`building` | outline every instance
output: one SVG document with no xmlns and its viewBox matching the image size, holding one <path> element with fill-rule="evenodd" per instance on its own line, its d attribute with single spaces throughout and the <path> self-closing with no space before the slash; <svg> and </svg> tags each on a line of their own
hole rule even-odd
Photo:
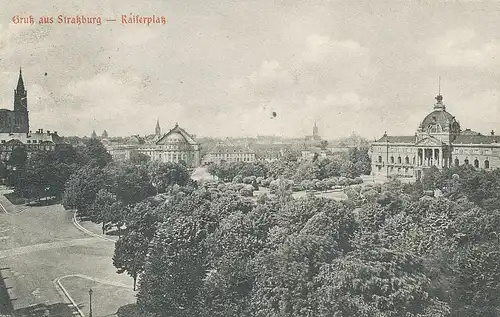
<svg viewBox="0 0 500 317">
<path fill-rule="evenodd" d="M 413 180 L 421 178 L 425 170 L 433 166 L 440 168 L 470 164 L 476 168 L 487 170 L 500 167 L 500 137 L 495 135 L 493 131 L 488 136 L 468 129 L 462 130 L 459 123 L 454 116 L 447 111 L 442 96 L 438 95 L 432 112 L 425 117 L 414 135 L 406 136 L 391 136 L 386 134 L 371 145 L 372 167 L 372 175 L 383 180 L 389 176 L 409 178 Z"/>
<path fill-rule="evenodd" d="M 40 129 L 34 132 L 30 131 L 27 98 L 27 90 L 25 89 L 24 82 L 22 75 L 22 70 L 20 70 L 17 87 L 14 91 L 14 110 L 0 109 L 0 158 L 4 161 L 8 159 L 13 149 L 17 147 L 25 147 L 27 151 L 28 156 L 35 152 L 42 151 L 54 151 L 56 144 L 63 143 L 61 138 L 56 131 L 53 132 Z"/>
<path fill-rule="evenodd" d="M 20 70 L 17 87 L 14 91 L 14 110 L 4 109 L 0 109 L 0 133 L 29 133 L 29 119 L 27 101 L 27 91 L 25 88 L 23 79 L 22 74 L 21 68 Z"/>
<path fill-rule="evenodd" d="M 256 162 L 256 153 L 248 147 L 239 145 L 221 144 L 216 144 L 213 148 L 209 150 L 207 154 L 203 157 L 202 164 L 219 164 L 223 162 Z"/>
<path fill-rule="evenodd" d="M 319 134 L 319 130 L 317 126 L 316 121 L 314 123 L 313 130 L 313 134 L 305 137 L 306 141 L 311 142 L 321 142 L 322 139 L 321 138 Z"/>
<path fill-rule="evenodd" d="M 175 127 L 161 137 L 153 143 L 148 143 L 142 144 L 137 147 L 138 152 L 148 155 L 153 160 L 163 162 L 174 162 L 176 163 L 185 162 L 188 167 L 193 168 L 200 166 L 200 153 L 201 147 L 199 143 L 195 140 L 193 136 L 189 134 L 176 123 Z M 157 121 L 157 127 L 160 125 Z"/>
<path fill-rule="evenodd" d="M 138 152 L 138 145 L 134 144 L 119 144 L 115 145 L 110 145 L 106 146 L 107 151 L 111 154 L 113 160 L 118 161 L 126 161 L 130 160 L 130 159 L 133 154 Z"/>
</svg>

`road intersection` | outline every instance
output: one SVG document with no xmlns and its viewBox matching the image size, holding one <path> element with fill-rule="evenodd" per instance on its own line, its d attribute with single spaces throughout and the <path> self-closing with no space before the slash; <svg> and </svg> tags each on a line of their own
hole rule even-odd
<svg viewBox="0 0 500 317">
<path fill-rule="evenodd" d="M 0 191 L 0 273 L 11 303 L 10 308 L 14 310 L 16 316 L 41 316 L 40 311 L 51 316 L 69 316 L 80 315 L 84 316 L 88 314 L 88 301 L 87 288 L 81 289 L 89 286 L 103 289 L 101 293 L 93 297 L 93 316 L 108 316 L 121 306 L 132 303 L 134 299 L 133 280 L 124 274 L 118 275 L 111 262 L 115 243 L 85 233 L 75 226 L 72 212 L 65 211 L 61 205 L 35 207 L 15 206 L 2 195 L 6 193 Z M 67 306 L 72 304 L 58 283 L 65 288 L 78 308 Z M 8 305 L 3 305 L 0 314 L 7 314 Z M 121 294 L 118 298 L 113 298 L 113 292 Z M 116 292 L 111 288 L 117 288 Z"/>
</svg>

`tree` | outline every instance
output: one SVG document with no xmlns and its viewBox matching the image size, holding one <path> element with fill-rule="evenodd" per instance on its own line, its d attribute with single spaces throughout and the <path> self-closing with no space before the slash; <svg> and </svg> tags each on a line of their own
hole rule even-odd
<svg viewBox="0 0 500 317">
<path fill-rule="evenodd" d="M 302 162 L 304 163 L 300 164 L 295 173 L 293 176 L 293 180 L 298 183 L 299 183 L 304 180 L 309 180 L 318 179 L 320 172 L 320 170 L 316 164 L 312 162 Z"/>
<path fill-rule="evenodd" d="M 205 234 L 195 217 L 190 215 L 179 217 L 171 217 L 168 222 L 162 223 L 156 233 L 155 237 L 152 241 L 146 261 L 144 273 L 139 282 L 139 292 L 137 298 L 137 302 L 141 310 L 159 317 L 166 315 L 184 317 L 198 316 L 199 304 L 197 300 L 206 273 L 200 244 Z"/>
<path fill-rule="evenodd" d="M 92 138 L 87 141 L 83 152 L 84 160 L 89 164 L 94 165 L 101 168 L 112 162 L 112 156 L 108 152 L 100 140 Z"/>
<path fill-rule="evenodd" d="M 109 189 L 112 193 L 116 195 L 119 200 L 125 205 L 132 205 L 141 201 L 150 196 L 154 195 L 155 191 L 154 186 L 153 188 L 151 177 L 146 167 L 142 165 L 135 165 L 124 163 L 126 164 L 111 164 L 106 167 L 105 172 L 107 176 Z"/>
<path fill-rule="evenodd" d="M 190 179 L 190 175 L 187 169 L 184 165 L 168 162 L 169 163 L 150 164 L 150 168 L 151 172 L 150 177 L 152 181 L 158 192 L 165 192 L 165 189 L 170 186 L 177 185 L 183 186 L 187 185 Z"/>
<path fill-rule="evenodd" d="M 330 264 L 322 266 L 317 281 L 321 286 L 318 293 L 320 312 L 317 316 L 331 316 L 335 314 L 342 316 L 358 316 L 362 317 L 379 316 L 447 316 L 450 310 L 448 306 L 437 298 L 432 296 L 425 268 L 421 261 L 412 254 L 407 252 L 397 252 L 381 247 L 375 247 L 371 242 L 368 246 L 344 257 L 335 260 Z"/>
<path fill-rule="evenodd" d="M 149 248 L 149 244 L 154 237 L 158 225 L 160 221 L 160 216 L 157 211 L 158 206 L 163 201 L 145 200 L 135 205 L 126 216 L 125 220 L 127 228 L 127 233 L 121 236 L 115 245 L 115 249 L 113 259 L 113 264 L 118 270 L 119 274 L 126 272 L 134 279 L 134 289 L 135 291 L 138 275 L 143 272 L 146 259 Z"/>
<path fill-rule="evenodd" d="M 93 204 L 97 194 L 105 185 L 105 180 L 104 175 L 100 168 L 91 166 L 84 166 L 70 176 L 66 184 L 66 188 L 63 195 L 63 206 L 67 209 L 75 209 L 83 215 L 88 215 L 91 207 Z"/>
<path fill-rule="evenodd" d="M 8 161 L 7 160 L 7 165 L 14 169 L 20 169 L 24 168 L 25 165 L 28 157 L 26 147 L 24 146 L 15 146 L 10 154 Z"/>
<path fill-rule="evenodd" d="M 125 209 L 122 203 L 118 200 L 117 196 L 111 193 L 105 189 L 101 189 L 96 195 L 93 205 L 91 209 L 91 215 L 94 222 L 98 222 L 100 220 L 102 223 L 102 229 L 103 235 L 107 229 L 108 230 L 114 225 L 121 226 L 124 221 L 125 215 Z"/>
<path fill-rule="evenodd" d="M 141 153 L 140 153 L 136 151 L 132 151 L 130 155 L 130 163 L 133 164 L 143 164 L 147 163 L 151 161 L 151 159 L 148 155 Z"/>
</svg>

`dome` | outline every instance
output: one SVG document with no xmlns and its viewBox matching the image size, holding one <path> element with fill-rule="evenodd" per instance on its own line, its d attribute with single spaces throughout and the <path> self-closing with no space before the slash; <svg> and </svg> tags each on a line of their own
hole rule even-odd
<svg viewBox="0 0 500 317">
<path fill-rule="evenodd" d="M 419 128 L 423 131 L 430 133 L 436 133 L 447 132 L 456 133 L 460 131 L 460 127 L 458 123 L 453 115 L 446 111 L 446 107 L 442 102 L 442 96 L 440 95 L 436 97 L 437 102 L 434 106 L 434 111 L 427 115 L 421 123 Z"/>
</svg>

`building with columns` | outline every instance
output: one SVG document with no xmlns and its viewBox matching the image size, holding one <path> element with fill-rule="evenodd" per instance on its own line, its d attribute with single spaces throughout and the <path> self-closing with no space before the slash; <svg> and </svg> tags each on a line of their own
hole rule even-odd
<svg viewBox="0 0 500 317">
<path fill-rule="evenodd" d="M 177 124 L 165 134 L 159 137 L 157 140 L 152 143 L 146 143 L 137 147 L 137 152 L 147 155 L 154 161 L 167 162 L 173 162 L 178 163 L 184 161 L 189 168 L 194 168 L 200 166 L 201 162 L 200 152 L 201 148 L 200 144 L 195 140 L 194 136 L 189 134 Z M 159 124 L 157 121 L 157 133 L 159 133 Z"/>
<path fill-rule="evenodd" d="M 469 164 L 478 169 L 492 169 L 500 167 L 500 137 L 495 135 L 493 131 L 487 136 L 469 129 L 462 130 L 459 123 L 453 115 L 447 112 L 442 96 L 438 95 L 432 112 L 426 116 L 413 136 L 391 136 L 386 133 L 379 139 L 372 143 L 371 147 L 372 167 L 372 176 L 381 180 L 391 176 L 406 178 L 413 180 L 421 178 L 425 169 L 435 166 L 440 169 L 446 167 L 457 166 L 465 164 Z"/>
</svg>

